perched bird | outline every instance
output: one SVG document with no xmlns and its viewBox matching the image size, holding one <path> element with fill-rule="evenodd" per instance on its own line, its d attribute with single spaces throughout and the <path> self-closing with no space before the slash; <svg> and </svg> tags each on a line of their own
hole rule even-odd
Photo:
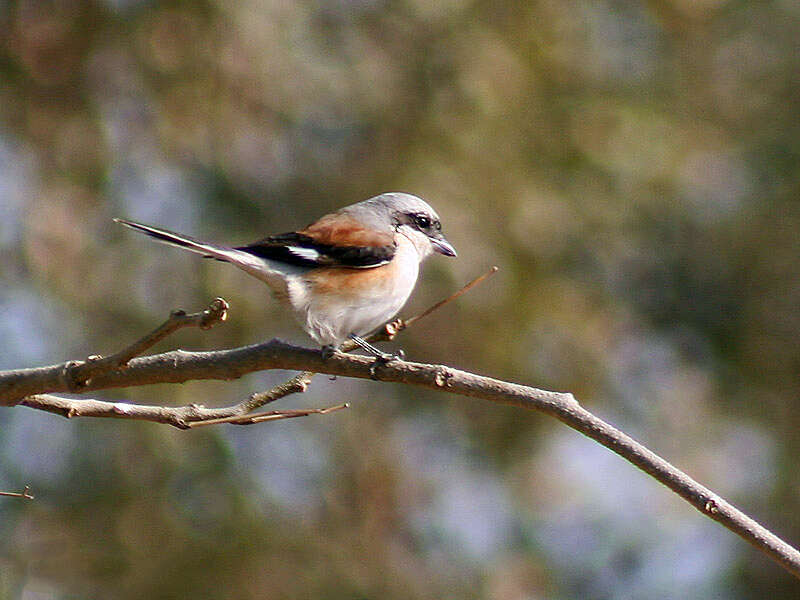
<svg viewBox="0 0 800 600">
<path fill-rule="evenodd" d="M 232 264 L 266 283 L 277 298 L 288 306 L 303 329 L 330 354 L 346 340 L 350 338 L 363 348 L 382 358 L 388 357 L 361 338 L 394 317 L 407 301 L 415 286 L 422 261 L 434 252 L 455 258 L 457 252 L 442 234 L 440 219 L 433 209 L 419 197 L 404 193 L 384 193 L 324 216 L 301 230 L 270 236 L 248 245 L 233 247 L 204 242 L 159 228 L 121 219 L 116 221 L 164 243 Z"/>
</svg>

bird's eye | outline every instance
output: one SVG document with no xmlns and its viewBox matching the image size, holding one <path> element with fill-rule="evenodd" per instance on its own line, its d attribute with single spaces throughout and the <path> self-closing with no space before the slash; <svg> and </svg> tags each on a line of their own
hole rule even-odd
<svg viewBox="0 0 800 600">
<path fill-rule="evenodd" d="M 426 229 L 430 228 L 431 224 L 431 219 L 425 215 L 419 214 L 414 216 L 414 221 L 417 226 L 421 229 Z"/>
</svg>

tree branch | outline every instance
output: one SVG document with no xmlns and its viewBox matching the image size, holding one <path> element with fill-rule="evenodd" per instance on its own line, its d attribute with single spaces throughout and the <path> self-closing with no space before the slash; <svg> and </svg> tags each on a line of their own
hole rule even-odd
<svg viewBox="0 0 800 600">
<path fill-rule="evenodd" d="M 31 492 L 30 486 L 26 486 L 22 492 L 4 492 L 0 491 L 0 497 L 9 497 L 29 500 L 33 500 L 34 496 Z"/>
<path fill-rule="evenodd" d="M 197 313 L 189 314 L 182 310 L 176 310 L 171 313 L 166 321 L 154 330 L 124 349 L 113 355 L 106 357 L 95 355 L 90 356 L 84 361 L 71 361 L 64 364 L 64 379 L 71 387 L 70 391 L 79 392 L 91 378 L 106 372 L 126 367 L 131 359 L 142 354 L 158 342 L 179 329 L 187 327 L 197 327 L 201 329 L 208 329 L 226 320 L 229 307 L 228 303 L 222 298 L 216 298 L 205 310 Z"/>
<path fill-rule="evenodd" d="M 206 352 L 175 351 L 131 360 L 127 369 L 101 374 L 87 382 L 86 390 L 145 385 L 156 383 L 178 383 L 198 379 L 233 379 L 254 371 L 269 369 L 303 370 L 333 375 L 402 383 L 439 391 L 468 396 L 542 412 L 552 416 L 615 452 L 671 489 L 707 516 L 724 525 L 783 566 L 794 575 L 800 577 L 800 552 L 763 527 L 722 498 L 628 436 L 586 410 L 569 394 L 542 390 L 461 371 L 447 366 L 400 361 L 390 361 L 373 370 L 374 359 L 337 352 L 326 360 L 320 351 L 293 346 L 277 340 L 264 343 L 235 349 Z M 7 405 L 16 403 L 63 414 L 70 401 L 57 411 L 35 397 L 24 398 L 32 393 L 67 392 L 60 365 L 0 373 L 0 400 Z M 105 405 L 110 404 L 127 415 L 148 414 L 158 421 L 164 407 L 147 407 L 116 403 L 101 403 L 101 410 L 96 409 L 98 401 L 87 401 L 84 415 L 110 416 Z M 161 421 L 180 426 L 216 410 L 199 407 L 182 407 L 186 412 L 183 422 Z"/>
<path fill-rule="evenodd" d="M 259 370 L 284 369 L 305 371 L 295 379 L 315 373 L 401 383 L 442 392 L 457 394 L 542 412 L 555 418 L 613 451 L 675 492 L 702 513 L 724 525 L 800 579 L 800 552 L 722 498 L 619 430 L 583 408 L 571 394 L 548 391 L 486 377 L 445 366 L 397 360 L 376 364 L 372 358 L 338 352 L 325 359 L 321 351 L 294 346 L 275 339 L 269 342 L 234 349 L 205 352 L 174 351 L 130 360 L 126 368 L 97 373 L 87 380 L 81 391 L 206 379 L 231 380 Z M 239 416 L 273 397 L 274 390 L 226 409 L 208 409 L 196 405 L 174 408 L 64 399 L 47 394 L 70 391 L 71 381 L 64 376 L 64 364 L 46 367 L 0 372 L 0 405 L 12 406 L 18 404 L 69 416 L 118 416 L 158 421 L 181 427 L 190 427 L 192 422 L 213 418 L 223 422 L 248 422 Z M 322 414 L 345 407 L 341 405 L 333 408 L 299 411 L 304 414 Z M 277 418 L 276 412 L 247 417 L 265 420 Z M 390 323 L 383 334 L 391 338 L 394 329 Z M 290 418 L 289 410 L 280 418 Z M 214 411 L 229 411 L 225 415 Z"/>
<path fill-rule="evenodd" d="M 81 417 L 116 418 L 147 421 L 171 425 L 180 429 L 188 429 L 200 422 L 250 424 L 274 419 L 253 420 L 247 423 L 243 416 L 264 405 L 291 394 L 305 392 L 313 374 L 305 371 L 267 391 L 252 394 L 249 398 L 235 405 L 217 408 L 208 408 L 198 404 L 176 407 L 133 404 L 122 402 L 112 402 L 93 399 L 74 399 L 48 394 L 34 394 L 23 399 L 19 404 L 24 406 L 70 418 Z M 307 414 L 326 414 L 331 409 L 304 409 Z M 295 416 L 294 411 L 289 411 L 284 414 Z M 272 411 L 271 415 L 277 415 L 281 411 Z"/>
<path fill-rule="evenodd" d="M 349 403 L 345 403 L 322 409 L 299 409 L 291 410 L 273 411 L 215 419 L 208 419 L 189 423 L 189 428 L 194 428 L 225 423 L 240 425 L 247 425 L 270 421 L 307 416 L 313 414 L 326 414 L 344 409 L 349 408 Z"/>
</svg>

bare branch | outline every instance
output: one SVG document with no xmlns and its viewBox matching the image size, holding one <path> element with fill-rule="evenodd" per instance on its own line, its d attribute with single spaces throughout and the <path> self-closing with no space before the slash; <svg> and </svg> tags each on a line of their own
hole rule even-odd
<svg viewBox="0 0 800 600">
<path fill-rule="evenodd" d="M 303 371 L 290 379 L 264 392 L 258 392 L 253 394 L 246 400 L 233 407 L 235 411 L 232 415 L 241 414 L 246 414 L 260 407 L 289 395 L 296 393 L 302 393 L 306 391 L 315 373 L 308 371 Z"/>
<path fill-rule="evenodd" d="M 221 423 L 249 424 L 272 420 L 276 420 L 275 415 L 284 415 L 280 418 L 288 418 L 313 414 L 326 414 L 345 406 L 321 409 L 303 409 L 246 415 L 256 408 L 290 394 L 304 392 L 311 378 L 304 372 L 284 383 L 264 392 L 254 394 L 247 400 L 232 406 L 217 408 L 208 408 L 198 404 L 175 407 L 144 405 L 121 402 L 111 402 L 92 399 L 74 399 L 48 394 L 37 394 L 25 398 L 20 405 L 60 415 L 66 418 L 87 417 L 129 419 L 166 424 L 182 429 L 188 429 L 202 423 L 207 425 Z M 265 418 L 268 414 L 273 418 Z"/>
<path fill-rule="evenodd" d="M 374 362 L 370 357 L 338 353 L 325 360 L 320 351 L 297 347 L 274 340 L 263 344 L 214 352 L 190 352 L 176 351 L 131 360 L 127 369 L 102 374 L 89 381 L 86 390 L 134 386 L 156 383 L 177 383 L 197 379 L 232 379 L 257 370 L 270 369 L 302 370 L 333 375 L 369 379 L 374 376 L 381 381 L 403 383 L 429 389 L 468 396 L 542 412 L 555 417 L 574 429 L 606 446 L 674 491 L 707 516 L 721 523 L 800 578 L 800 552 L 760 525 L 728 502 L 625 434 L 581 407 L 571 394 L 552 392 L 502 381 L 443 366 L 395 360 L 371 369 Z M 0 399 L 63 414 L 69 410 L 69 404 L 58 409 L 52 400 L 45 402 L 35 395 L 20 402 L 19 394 L 29 395 L 31 390 L 44 392 L 65 391 L 65 383 L 59 375 L 60 365 L 0 373 Z M 182 420 L 175 421 L 164 417 L 163 407 L 147 407 L 113 403 L 100 403 L 102 410 L 97 410 L 98 401 L 94 400 L 80 405 L 79 414 L 84 415 L 109 416 L 107 404 L 131 418 L 143 418 L 186 428 L 191 421 L 222 417 L 209 412 L 228 409 L 207 409 L 195 406 L 183 407 L 187 414 Z"/>
<path fill-rule="evenodd" d="M 80 417 L 111 418 L 139 420 L 167 424 L 182 429 L 188 429 L 190 421 L 217 418 L 230 415 L 229 409 L 207 408 L 197 404 L 177 407 L 142 405 L 120 402 L 110 402 L 93 399 L 83 399 L 77 400 L 49 394 L 35 394 L 25 398 L 19 405 L 60 415 L 68 419 Z"/>
<path fill-rule="evenodd" d="M 66 418 L 87 417 L 132 419 L 171 425 L 180 429 L 187 429 L 198 422 L 232 422 L 224 419 L 236 419 L 264 405 L 291 394 L 305 392 L 313 374 L 305 370 L 284 383 L 264 392 L 254 393 L 246 400 L 234 405 L 220 408 L 207 408 L 199 404 L 175 407 L 144 405 L 121 402 L 111 402 L 85 398 L 73 399 L 51 394 L 35 394 L 22 399 L 20 405 L 60 415 Z M 316 408 L 307 414 L 319 412 Z M 321 409 L 329 412 L 331 409 Z"/>
<path fill-rule="evenodd" d="M 82 362 L 67 362 L 64 367 L 64 378 L 71 387 L 70 391 L 76 392 L 83 388 L 90 379 L 102 373 L 125 367 L 131 359 L 142 354 L 158 342 L 177 330 L 186 327 L 198 327 L 202 329 L 208 329 L 226 320 L 229 307 L 228 303 L 222 298 L 216 298 L 205 311 L 189 314 L 182 310 L 176 310 L 171 313 L 166 321 L 154 330 L 132 344 L 113 355 L 106 357 L 94 355 Z"/>
<path fill-rule="evenodd" d="M 466 284 L 460 289 L 446 298 L 436 303 L 427 309 L 412 317 L 403 321 L 403 329 L 411 325 L 415 322 L 429 315 L 436 310 L 453 301 L 465 293 L 481 283 L 494 274 L 499 270 L 497 266 L 492 266 L 489 270 Z"/>
<path fill-rule="evenodd" d="M 326 414 L 337 411 L 342 409 L 349 408 L 349 403 L 345 403 L 322 409 L 294 409 L 278 411 L 273 411 L 222 418 L 205 420 L 193 422 L 189 424 L 189 428 L 194 428 L 211 425 L 226 424 L 247 425 L 269 421 L 308 416 L 314 414 Z"/>
</svg>

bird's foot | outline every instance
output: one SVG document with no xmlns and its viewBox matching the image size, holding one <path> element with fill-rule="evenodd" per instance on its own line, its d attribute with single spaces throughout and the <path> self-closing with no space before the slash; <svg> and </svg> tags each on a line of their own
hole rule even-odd
<svg viewBox="0 0 800 600">
<path fill-rule="evenodd" d="M 394 361 L 402 361 L 405 357 L 405 352 L 401 349 L 394 353 L 381 353 L 380 355 L 376 355 L 371 365 L 369 371 L 371 379 L 376 380 L 378 379 L 378 369 Z"/>
<path fill-rule="evenodd" d="M 372 379 L 377 379 L 377 369 L 393 361 L 405 359 L 405 352 L 401 349 L 394 353 L 385 353 L 368 342 L 352 333 L 349 337 L 359 347 L 375 357 L 375 359 L 370 367 L 370 375 Z"/>
</svg>

